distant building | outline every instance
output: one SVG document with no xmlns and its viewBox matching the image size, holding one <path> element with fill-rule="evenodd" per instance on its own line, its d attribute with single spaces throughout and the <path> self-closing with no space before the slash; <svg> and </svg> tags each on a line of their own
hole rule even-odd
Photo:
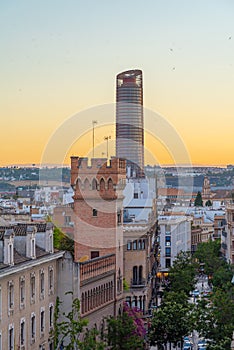
<svg viewBox="0 0 234 350">
<path fill-rule="evenodd" d="M 55 207 L 53 211 L 52 220 L 55 225 L 60 228 L 63 232 L 67 234 L 73 239 L 74 239 L 74 213 L 73 206 L 72 204 L 70 205 L 60 205 Z"/>
<path fill-rule="evenodd" d="M 205 176 L 203 184 L 202 192 L 202 196 L 203 202 L 205 199 L 205 201 L 209 200 L 212 196 L 211 190 L 210 187 L 210 182 L 207 176 Z"/>
<path fill-rule="evenodd" d="M 159 231 L 160 249 L 160 272 L 162 273 L 167 272 L 169 268 L 173 265 L 174 260 L 181 251 L 191 251 L 191 218 L 184 216 L 160 216 L 158 220 Z"/>
</svg>

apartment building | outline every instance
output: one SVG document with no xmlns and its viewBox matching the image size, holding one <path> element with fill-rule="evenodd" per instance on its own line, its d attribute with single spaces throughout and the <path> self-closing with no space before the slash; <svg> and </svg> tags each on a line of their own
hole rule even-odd
<svg viewBox="0 0 234 350">
<path fill-rule="evenodd" d="M 53 329 L 54 310 L 56 300 L 57 282 L 57 265 L 58 259 L 62 258 L 64 252 L 54 252 L 53 245 L 53 225 L 50 223 L 43 223 L 37 224 L 27 223 L 0 227 L 0 349 L 9 350 L 13 350 L 17 349 L 24 350 L 44 350 L 53 349 L 53 337 L 51 333 Z"/>
</svg>

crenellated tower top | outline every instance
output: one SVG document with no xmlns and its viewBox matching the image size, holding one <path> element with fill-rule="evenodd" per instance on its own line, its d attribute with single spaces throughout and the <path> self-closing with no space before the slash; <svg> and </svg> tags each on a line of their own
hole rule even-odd
<svg viewBox="0 0 234 350">
<path fill-rule="evenodd" d="M 126 177 L 126 160 L 113 157 L 112 156 L 109 166 L 106 158 L 91 158 L 91 165 L 88 164 L 88 158 L 84 158 L 76 156 L 71 156 L 71 185 L 75 192 L 74 199 L 80 199 L 86 197 L 94 197 L 98 195 L 103 199 L 114 199 L 118 198 L 117 191 L 122 191 L 125 185 Z"/>
</svg>

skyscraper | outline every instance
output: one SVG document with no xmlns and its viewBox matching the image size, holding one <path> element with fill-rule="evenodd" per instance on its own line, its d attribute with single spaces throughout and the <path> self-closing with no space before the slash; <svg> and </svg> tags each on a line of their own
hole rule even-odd
<svg viewBox="0 0 234 350">
<path fill-rule="evenodd" d="M 118 74 L 116 81 L 116 156 L 119 158 L 125 158 L 127 161 L 127 177 L 144 177 L 144 132 L 143 109 L 143 97 L 142 74 L 142 70 L 130 70 Z"/>
</svg>

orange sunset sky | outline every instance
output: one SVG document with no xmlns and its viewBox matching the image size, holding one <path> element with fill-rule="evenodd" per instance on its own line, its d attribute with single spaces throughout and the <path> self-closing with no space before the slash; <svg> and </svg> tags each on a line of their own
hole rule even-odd
<svg viewBox="0 0 234 350">
<path fill-rule="evenodd" d="M 92 155 L 92 120 L 98 120 L 95 130 L 95 156 L 106 156 L 106 143 L 103 136 L 111 136 L 109 144 L 109 154 L 114 155 L 114 126 L 115 78 L 118 73 L 124 70 L 137 68 L 143 70 L 145 121 L 145 139 L 146 163 L 156 164 L 185 163 L 189 160 L 196 165 L 215 165 L 234 164 L 234 142 L 233 138 L 234 122 L 234 23 L 233 19 L 234 3 L 229 0 L 199 0 L 195 1 L 185 0 L 111 1 L 52 0 L 48 1 L 13 0 L 0 2 L 0 23 L 1 51 L 0 60 L 1 112 L 0 166 L 11 164 L 38 164 L 43 160 L 54 163 L 69 162 L 70 154 Z M 70 124 L 70 120 L 75 116 L 76 122 Z M 50 147 L 54 147 L 53 157 Z M 163 132 L 161 124 L 166 125 Z"/>
</svg>

